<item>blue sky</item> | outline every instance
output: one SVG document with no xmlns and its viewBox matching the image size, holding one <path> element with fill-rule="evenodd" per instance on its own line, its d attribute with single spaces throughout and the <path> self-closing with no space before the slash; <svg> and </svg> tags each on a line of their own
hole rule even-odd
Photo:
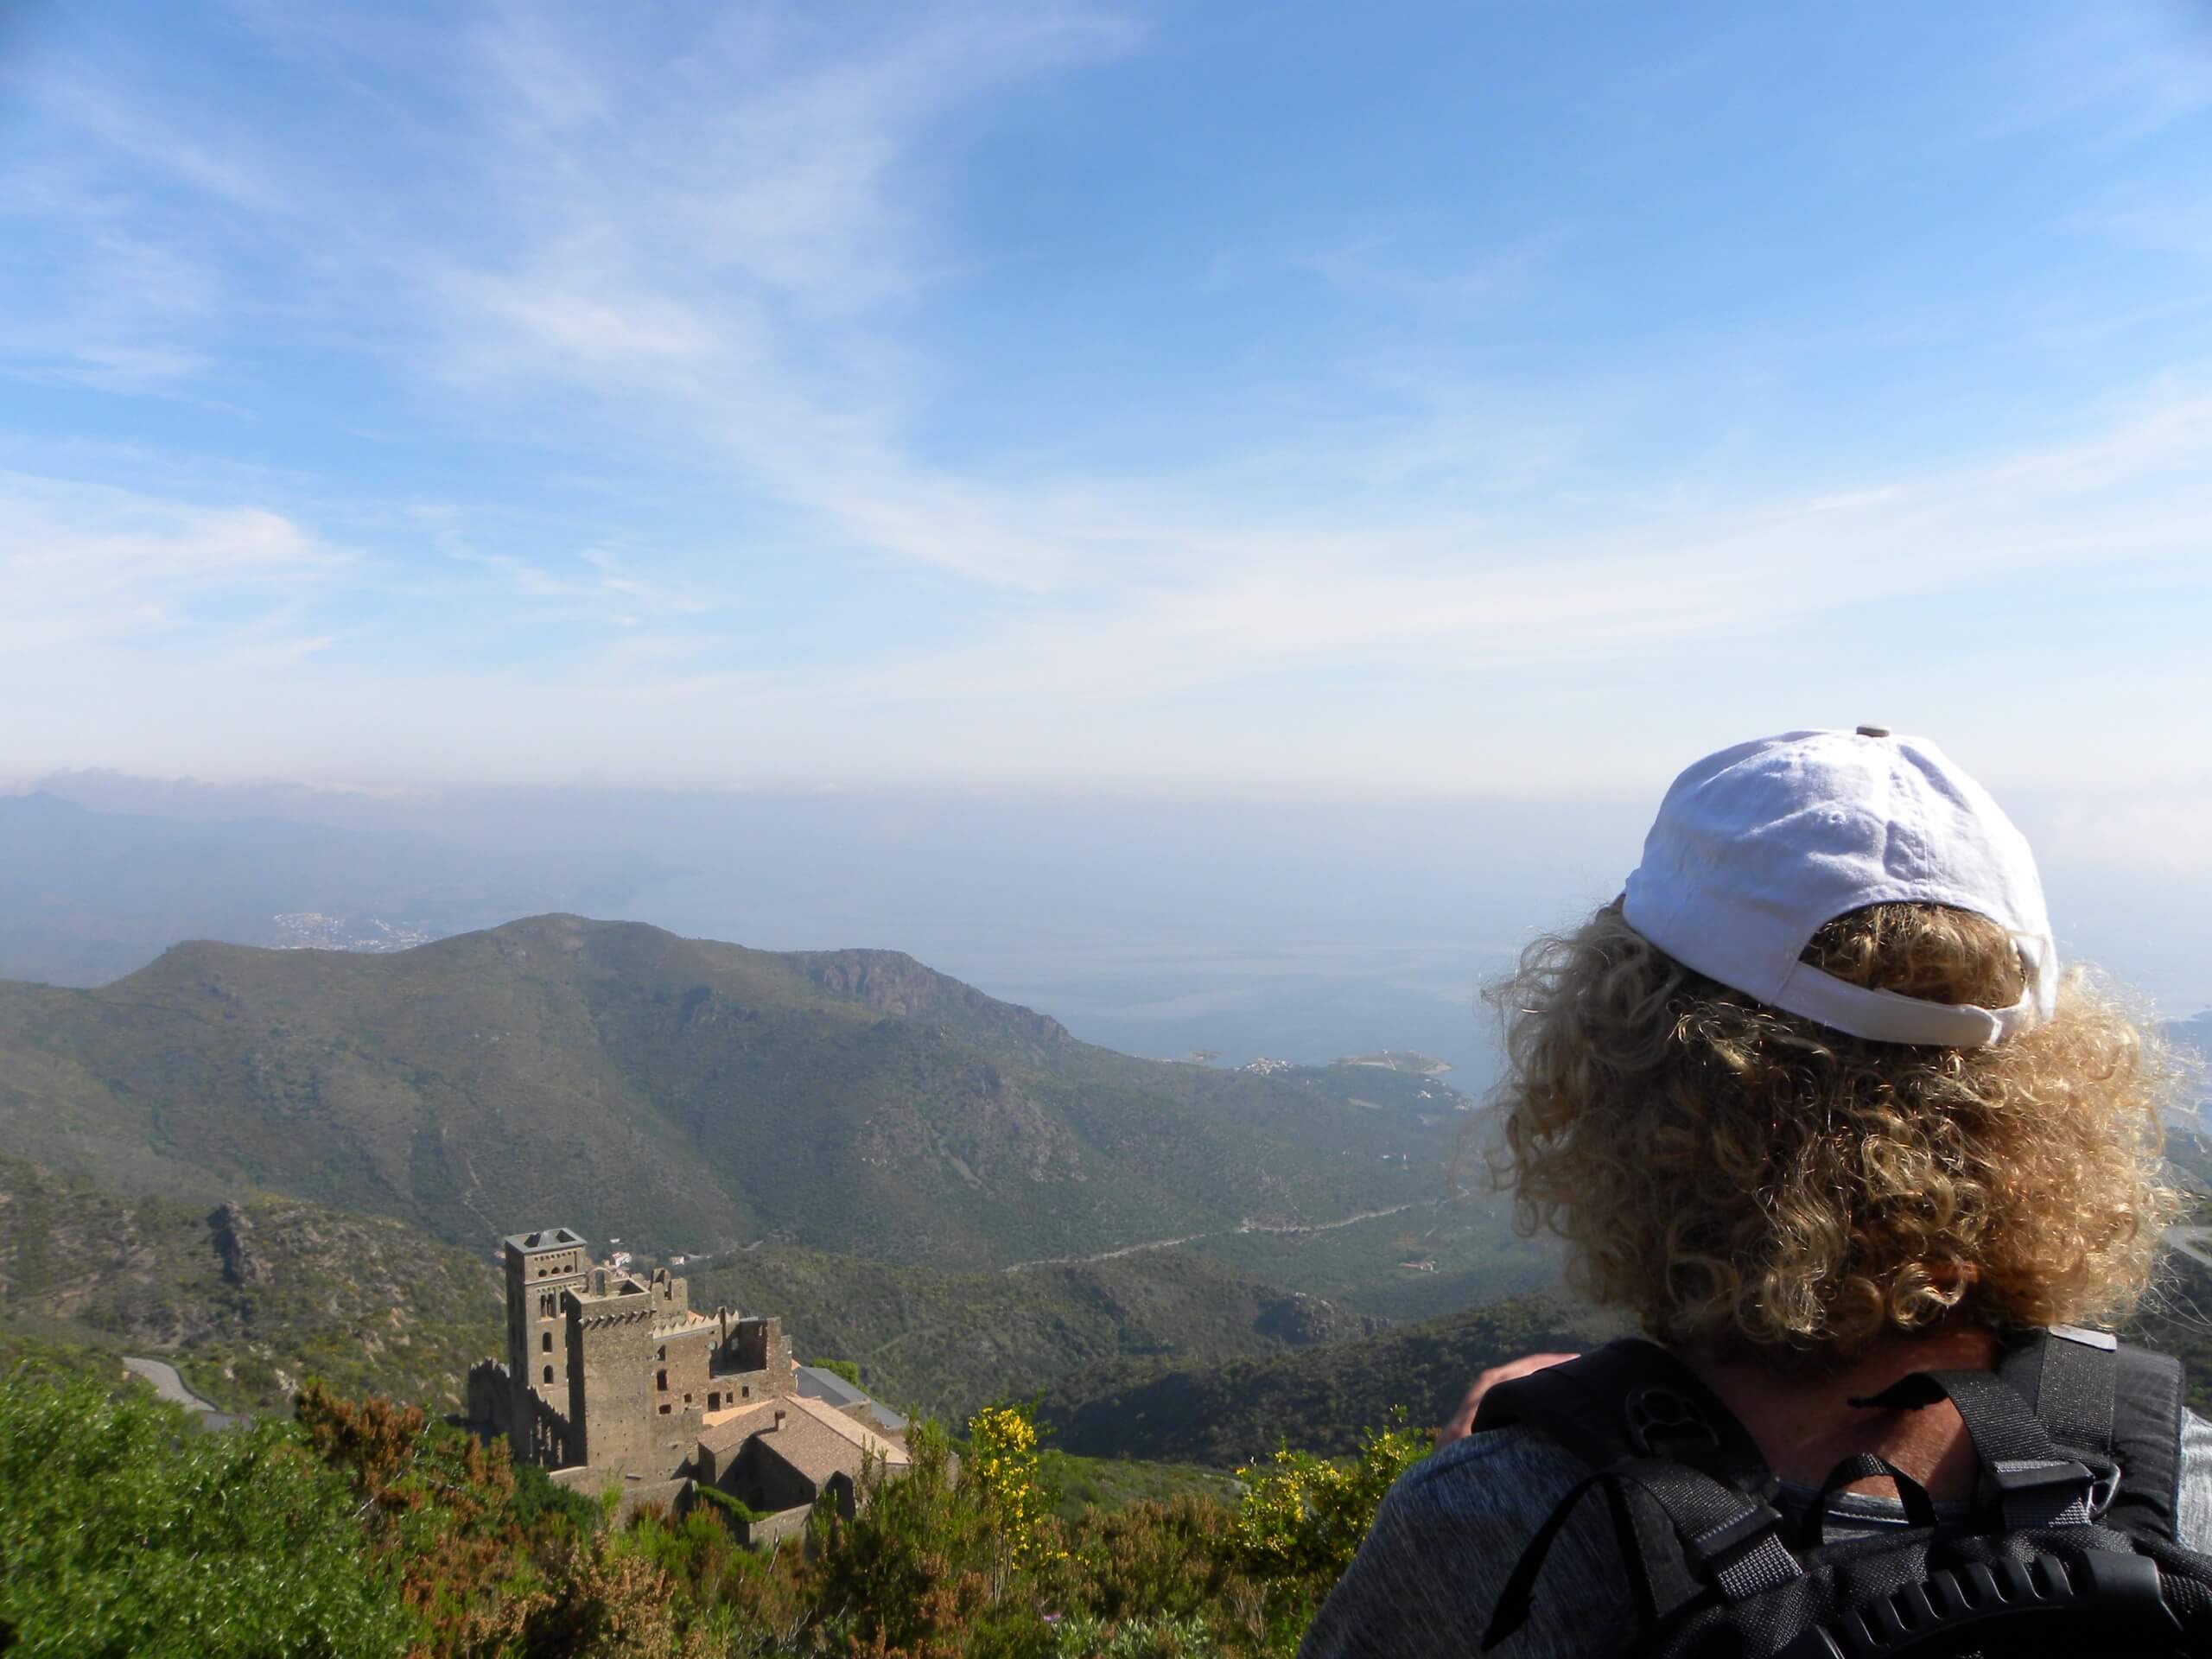
<svg viewBox="0 0 2212 1659">
<path fill-rule="evenodd" d="M 1 778 L 62 767 L 374 785 L 505 782 L 1415 797 L 1648 791 L 1693 755 L 1756 731 L 1874 720 L 1934 734 L 1999 788 L 2074 800 L 2052 834 L 2212 870 L 2212 9 L 2190 4 L 1485 5 L 291 6 L 14 5 L 0 32 L 0 599 Z"/>
</svg>

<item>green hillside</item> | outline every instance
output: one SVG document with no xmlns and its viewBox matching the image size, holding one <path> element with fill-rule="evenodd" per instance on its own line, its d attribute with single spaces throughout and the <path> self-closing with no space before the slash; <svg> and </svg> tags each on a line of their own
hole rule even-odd
<svg viewBox="0 0 2212 1659">
<path fill-rule="evenodd" d="M 52 1179 L 18 1160 L 0 1160 L 0 1345 L 117 1377 L 124 1353 L 168 1360 L 201 1396 L 228 1408 L 288 1408 L 293 1386 L 310 1374 L 351 1389 L 380 1391 L 441 1408 L 455 1402 L 467 1365 L 496 1351 L 502 1328 L 498 1275 L 489 1262 L 439 1244 L 391 1220 L 350 1215 L 295 1199 L 254 1196 L 211 1210 L 153 1198 L 125 1199 Z"/>
<path fill-rule="evenodd" d="M 1248 1278 L 1318 1296 L 1398 1323 L 1410 1323 L 1550 1286 L 1560 1277 L 1560 1255 L 1554 1243 L 1516 1237 L 1512 1227 L 1510 1199 L 1463 1193 L 1453 1198 L 1342 1226 L 1313 1230 L 1230 1231 L 1194 1240 L 1189 1249 Z"/>
<path fill-rule="evenodd" d="M 1548 1293 L 1523 1296 L 1361 1338 L 1324 1343 L 1293 1352 L 1205 1363 L 1185 1358 L 1116 1360 L 1069 1373 L 1045 1391 L 1039 1418 L 1056 1429 L 1056 1445 L 1071 1453 L 1173 1460 L 1225 1468 L 1252 1461 L 1280 1445 L 1340 1455 L 1355 1449 L 1361 1429 L 1402 1407 L 1417 1427 L 1447 1419 L 1477 1372 L 1502 1360 L 1534 1351 L 1577 1350 L 1627 1332 L 1619 1317 Z M 2183 1360 L 2189 1402 L 2200 1414 L 2212 1415 L 2212 1269 L 2181 1253 L 2167 1255 L 2152 1294 L 2124 1334 Z"/>
<path fill-rule="evenodd" d="M 513 1228 L 553 1221 L 652 1248 L 699 1251 L 770 1242 L 964 1270 L 1073 1255 L 1261 1220 L 1319 1221 L 1437 1196 L 1462 1102 L 1433 1080 L 1371 1068 L 1302 1068 L 1268 1077 L 1133 1058 L 1078 1043 L 1052 1020 L 994 1000 L 894 952 L 763 953 L 632 925 L 555 915 L 381 957 L 188 944 L 116 984 L 89 991 L 0 982 L 0 1150 L 104 1189 L 209 1205 L 245 1186 L 397 1217 L 472 1250 Z"/>
<path fill-rule="evenodd" d="M 1402 1407 L 1415 1427 L 1430 1427 L 1448 1418 L 1478 1370 L 1531 1351 L 1577 1351 L 1624 1332 L 1618 1319 L 1548 1294 L 1533 1294 L 1356 1339 L 1328 1343 L 1292 1353 L 1201 1365 L 1160 1359 L 1113 1362 L 1065 1376 L 1046 1391 L 1038 1415 L 1055 1430 L 1055 1444 L 1072 1454 L 1179 1461 L 1230 1469 L 1260 1459 L 1281 1444 L 1332 1456 L 1356 1451 L 1361 1433 Z"/>
<path fill-rule="evenodd" d="M 113 1375 L 124 1353 L 169 1360 L 201 1395 L 228 1408 L 284 1408 L 294 1383 L 314 1374 L 346 1389 L 448 1408 L 470 1363 L 499 1353 L 500 1288 L 496 1268 L 387 1218 L 359 1217 L 299 1200 L 261 1196 L 208 1209 L 154 1198 L 125 1198 L 56 1180 L 21 1160 L 0 1160 L 0 1357 L 33 1355 L 52 1367 Z M 1167 1356 L 1192 1363 L 1272 1353 L 1380 1331 L 1384 1323 L 1314 1298 L 1275 1289 L 1179 1250 L 1148 1251 L 1105 1262 L 965 1274 L 770 1246 L 685 1268 L 695 1305 L 781 1313 L 798 1353 L 856 1361 L 870 1389 L 888 1401 L 954 1419 L 1101 1360 Z"/>
<path fill-rule="evenodd" d="M 688 1265 L 693 1305 L 782 1313 L 798 1353 L 856 1361 L 867 1388 L 885 1400 L 950 1417 L 963 1416 L 987 1402 L 1029 1394 L 1075 1369 L 1096 1362 L 1139 1356 L 1169 1356 L 1191 1363 L 1269 1353 L 1377 1332 L 1385 1323 L 1316 1298 L 1276 1289 L 1179 1250 L 1149 1251 L 1108 1262 L 1010 1273 L 953 1274 L 819 1253 L 764 1249 L 712 1266 Z"/>
</svg>

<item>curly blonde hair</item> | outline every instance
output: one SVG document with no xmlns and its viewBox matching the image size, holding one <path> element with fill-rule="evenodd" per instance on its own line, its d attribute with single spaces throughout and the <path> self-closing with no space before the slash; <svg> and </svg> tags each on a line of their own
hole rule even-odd
<svg viewBox="0 0 2212 1659">
<path fill-rule="evenodd" d="M 1517 973 L 1484 994 L 1505 1014 L 1508 1072 L 1497 1094 L 1501 1137 L 1490 1153 L 1494 1175 L 1512 1189 L 1523 1231 L 1554 1230 L 1570 1245 L 1570 1280 L 1588 1294 L 1632 1311 L 1656 1340 L 1783 1363 L 1842 1361 L 1885 1333 L 1923 1329 L 1957 1310 L 1999 1326 L 2107 1322 L 2124 1314 L 2147 1285 L 2159 1236 L 2178 1201 L 2161 1178 L 2159 1108 L 2177 1075 L 2164 1049 L 2077 970 L 2062 988 L 2056 1019 L 2009 1041 L 1971 1050 L 1859 1040 L 1766 1006 L 1688 969 L 1630 929 L 1617 899 L 1571 934 L 1540 939 L 1524 953 Z M 1883 905 L 1840 917 L 1816 933 L 1805 959 L 1851 982 L 1947 1002 L 2012 1003 L 2024 985 L 2017 948 L 1996 924 L 1965 912 L 1931 905 Z"/>
</svg>

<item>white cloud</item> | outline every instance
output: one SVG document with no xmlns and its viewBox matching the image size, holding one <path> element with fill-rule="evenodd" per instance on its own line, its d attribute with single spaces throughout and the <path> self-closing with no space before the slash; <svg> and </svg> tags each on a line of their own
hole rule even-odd
<svg viewBox="0 0 2212 1659">
<path fill-rule="evenodd" d="M 967 253 L 947 238 L 938 137 L 989 98 L 1131 50 L 1133 24 L 1071 3 L 878 12 L 878 33 L 824 43 L 805 9 L 717 12 L 671 49 L 640 48 L 623 14 L 512 7 L 461 36 L 408 43 L 464 112 L 429 175 L 368 176 L 335 151 L 288 154 L 282 178 L 168 111 L 87 92 L 71 107 L 98 160 L 151 169 L 334 286 L 361 339 L 452 418 L 616 476 L 632 458 L 712 480 L 734 504 L 773 507 L 776 535 L 722 557 L 664 531 L 642 486 L 614 493 L 641 524 L 550 526 L 484 502 L 403 511 L 308 480 L 226 480 L 226 505 L 13 480 L 0 504 L 0 638 L 20 648 L 0 684 L 72 687 L 71 712 L 41 735 L 54 764 L 359 775 L 553 778 L 594 770 L 646 781 L 938 779 L 1299 788 L 1586 787 L 1676 759 L 1706 731 L 1794 724 L 1843 699 L 1929 703 L 2004 766 L 2036 775 L 2038 738 L 1878 639 L 1888 680 L 1847 656 L 1738 670 L 1776 637 L 1873 607 L 1972 645 L 1977 599 L 2103 565 L 2200 589 L 2212 499 L 2212 396 L 2183 378 L 2032 452 L 1887 472 L 1855 461 L 1752 493 L 1594 467 L 1587 448 L 1624 407 L 1665 425 L 1666 386 L 1474 384 L 1416 360 L 1351 365 L 1382 397 L 1261 444 L 1233 431 L 1177 469 L 962 466 L 929 446 L 930 366 L 912 344 L 917 311 Z M 187 379 L 207 364 L 230 272 L 186 230 L 139 226 L 125 191 L 82 208 L 81 245 L 116 294 L 154 290 L 170 308 L 73 313 L 59 330 L 82 374 Z M 1479 313 L 1525 292 L 1567 242 L 1540 236 L 1435 268 L 1386 238 L 1337 243 L 1306 266 L 1353 298 L 1445 315 Z M 837 621 L 815 629 L 805 653 L 763 651 L 751 593 L 802 561 L 855 590 L 891 574 L 932 582 L 942 613 L 852 645 Z M 1991 692 L 2113 712 L 2126 642 L 2088 639 Z M 2155 761 L 2145 744 L 2113 741 L 2086 764 L 2139 779 Z M 359 41 L 296 42 L 350 62 Z M 194 658 L 189 702 L 175 696 L 181 652 Z"/>
<path fill-rule="evenodd" d="M 253 506 L 213 507 L 141 496 L 122 491 L 0 473 L 0 649 L 61 653 L 86 644 L 171 636 L 190 625 L 194 653 L 217 654 L 314 590 L 326 591 L 353 563 L 280 513 Z"/>
</svg>

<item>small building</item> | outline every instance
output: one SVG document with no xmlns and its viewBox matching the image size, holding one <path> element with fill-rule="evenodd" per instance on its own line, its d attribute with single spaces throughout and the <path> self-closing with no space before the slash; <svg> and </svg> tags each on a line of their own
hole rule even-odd
<svg viewBox="0 0 2212 1659">
<path fill-rule="evenodd" d="M 848 1516 L 855 1511 L 869 1469 L 893 1478 L 911 1465 L 904 1443 L 877 1433 L 847 1413 L 801 1394 L 728 1409 L 700 1433 L 693 1479 L 711 1485 L 766 1516 L 747 1528 L 749 1542 L 766 1542 L 801 1529 L 817 1501 L 830 1497 Z"/>
</svg>

